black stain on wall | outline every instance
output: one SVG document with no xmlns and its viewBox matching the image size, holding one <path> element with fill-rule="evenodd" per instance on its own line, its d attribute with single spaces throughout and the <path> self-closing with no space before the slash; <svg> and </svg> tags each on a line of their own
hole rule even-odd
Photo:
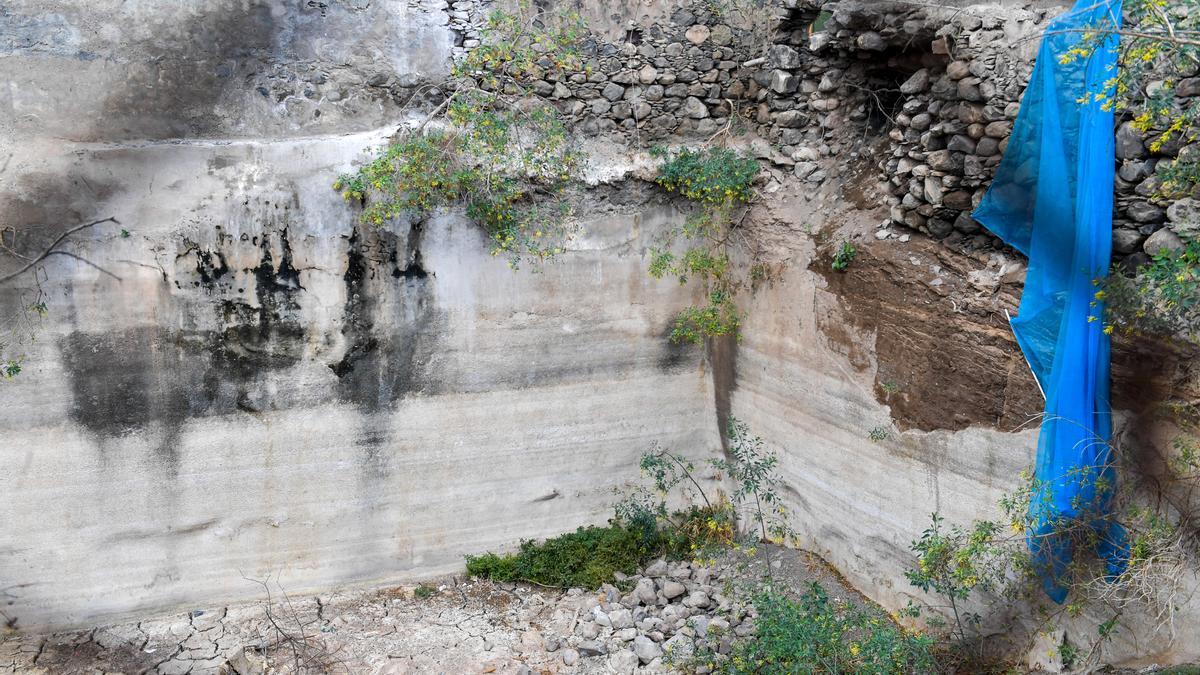
<svg viewBox="0 0 1200 675">
<path fill-rule="evenodd" d="M 663 372 L 672 372 L 693 364 L 698 350 L 688 342 L 672 340 L 671 336 L 675 322 L 671 321 L 660 334 L 662 350 L 657 359 L 657 368 Z"/>
<path fill-rule="evenodd" d="M 356 227 L 350 236 L 347 268 L 343 276 L 346 294 L 342 332 L 347 344 L 342 358 L 329 366 L 338 379 L 339 397 L 370 413 L 385 409 L 407 395 L 426 390 L 429 383 L 424 370 L 424 364 L 442 324 L 433 307 L 431 278 L 421 262 L 419 243 L 422 230 L 414 225 L 404 238 L 382 231 Z"/>
<path fill-rule="evenodd" d="M 226 299 L 215 302 L 219 329 L 170 330 L 162 327 L 140 327 L 102 333 L 73 332 L 60 339 L 59 346 L 70 381 L 72 396 L 71 418 L 102 439 L 114 438 L 157 425 L 161 433 L 156 455 L 171 476 L 179 471 L 178 434 L 190 418 L 233 413 L 237 410 L 256 412 L 273 405 L 253 395 L 254 385 L 272 372 L 286 370 L 302 361 L 307 334 L 298 317 L 298 294 L 304 291 L 293 263 L 287 228 L 278 233 L 282 254 L 278 263 L 272 258 L 269 233 L 262 235 L 260 264 L 248 271 L 256 278 L 256 304 Z M 229 271 L 222 255 L 198 254 L 205 286 L 213 284 Z"/>
</svg>

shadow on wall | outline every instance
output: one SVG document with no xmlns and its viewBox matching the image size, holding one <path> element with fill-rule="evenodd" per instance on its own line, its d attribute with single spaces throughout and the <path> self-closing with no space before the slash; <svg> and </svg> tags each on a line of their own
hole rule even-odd
<svg viewBox="0 0 1200 675">
<path fill-rule="evenodd" d="M 151 58 L 128 63 L 124 85 L 105 93 L 91 136 L 97 139 L 156 139 L 202 136 L 216 133 L 230 122 L 221 114 L 220 105 L 227 95 L 250 85 L 256 73 L 285 48 L 276 40 L 280 30 L 275 13 L 264 2 L 233 3 L 222 11 L 196 12 L 184 22 L 138 45 L 137 51 L 145 50 Z M 259 92 L 265 100 L 271 92 L 260 86 Z M 261 107 L 269 107 L 271 102 L 264 100 Z M 289 11 L 304 12 L 300 6 Z"/>
<path fill-rule="evenodd" d="M 94 141 L 287 135 L 299 132 L 361 130 L 389 122 L 422 82 L 439 79 L 447 73 L 453 40 L 442 9 L 411 8 L 405 3 L 386 3 L 363 0 L 199 0 L 187 3 L 85 3 L 80 0 L 62 0 L 50 14 L 39 0 L 15 0 L 6 4 L 0 24 L 0 51 L 10 68 L 15 127 L 38 136 Z M 96 30 L 95 26 L 122 26 L 118 31 Z"/>
</svg>

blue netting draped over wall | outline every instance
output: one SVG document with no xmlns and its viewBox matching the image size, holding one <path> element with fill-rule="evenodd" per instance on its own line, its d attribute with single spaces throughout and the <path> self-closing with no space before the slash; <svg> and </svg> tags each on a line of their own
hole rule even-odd
<svg viewBox="0 0 1200 675">
<path fill-rule="evenodd" d="M 1113 575 L 1121 571 L 1126 555 L 1124 530 L 1107 517 L 1116 476 L 1110 458 L 1111 414 L 1109 402 L 1110 346 L 1094 281 L 1106 276 L 1111 257 L 1114 168 L 1114 118 L 1095 95 L 1108 90 L 1106 83 L 1115 75 L 1117 35 L 1088 39 L 1083 31 L 1101 26 L 1120 27 L 1122 0 L 1079 0 L 1072 10 L 1056 18 L 1045 30 L 1035 68 L 1004 156 L 993 182 L 973 217 L 1030 259 L 1018 316 L 1011 321 L 1014 333 L 1047 399 L 1041 427 L 1028 541 L 1035 563 L 1041 567 L 1045 591 L 1056 602 L 1064 602 L 1067 592 L 1062 579 L 1080 541 L 1096 542 Z M 1075 535 L 1082 529 L 1097 536 L 1083 538 Z M 1069 53 L 1073 48 L 1086 48 L 1089 54 Z"/>
</svg>

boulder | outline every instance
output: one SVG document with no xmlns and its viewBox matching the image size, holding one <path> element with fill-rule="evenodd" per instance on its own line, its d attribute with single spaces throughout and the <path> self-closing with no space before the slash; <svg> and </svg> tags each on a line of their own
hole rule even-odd
<svg viewBox="0 0 1200 675">
<path fill-rule="evenodd" d="M 699 99 L 695 97 L 688 97 L 685 102 L 682 110 L 685 115 L 693 119 L 702 119 L 708 117 L 709 113 L 706 105 Z"/>
<path fill-rule="evenodd" d="M 623 97 L 625 90 L 621 85 L 614 83 L 610 83 L 605 86 L 601 92 L 601 96 L 611 102 L 617 101 Z"/>
<path fill-rule="evenodd" d="M 1176 201 L 1169 206 L 1166 213 L 1170 229 L 1186 241 L 1200 239 L 1200 200 L 1191 198 L 1184 198 Z"/>
<path fill-rule="evenodd" d="M 1119 126 L 1116 135 L 1115 147 L 1117 159 L 1140 159 L 1146 157 L 1147 153 L 1143 143 L 1142 134 L 1131 122 L 1125 122 Z"/>
<path fill-rule="evenodd" d="M 699 45 L 707 41 L 711 34 L 711 29 L 707 26 L 701 24 L 697 24 L 690 27 L 685 34 L 686 39 L 693 44 Z"/>
<path fill-rule="evenodd" d="M 639 664 L 639 660 L 636 654 L 632 650 L 624 649 L 609 656 L 608 661 L 608 667 L 610 672 L 625 675 L 633 673 L 637 668 Z"/>
<path fill-rule="evenodd" d="M 662 591 L 664 596 L 669 600 L 676 598 L 686 593 L 687 589 L 685 585 L 673 580 L 668 580 L 663 584 Z"/>
<path fill-rule="evenodd" d="M 577 647 L 578 654 L 584 657 L 593 657 L 607 654 L 608 650 L 606 645 L 602 641 L 596 640 L 582 641 Z"/>
<path fill-rule="evenodd" d="M 768 63 L 772 68 L 783 69 L 794 69 L 799 68 L 802 64 L 801 58 L 799 52 L 793 48 L 786 45 L 776 44 L 770 47 L 767 54 Z"/>
<path fill-rule="evenodd" d="M 1154 256 L 1164 251 L 1178 252 L 1185 248 L 1185 243 L 1180 237 L 1170 230 L 1166 228 L 1161 228 L 1149 236 L 1143 244 L 1143 249 L 1146 254 Z"/>
<path fill-rule="evenodd" d="M 912 95 L 924 92 L 930 87 L 930 77 L 928 69 L 920 69 L 911 76 L 900 87 L 901 93 L 908 95 Z"/>
<path fill-rule="evenodd" d="M 887 48 L 887 44 L 883 37 L 878 33 L 874 31 L 867 31 L 857 36 L 856 43 L 858 48 L 867 51 L 883 51 Z"/>
<path fill-rule="evenodd" d="M 647 636 L 640 635 L 633 640 L 633 651 L 637 656 L 641 664 L 647 664 L 663 655 L 662 647 Z"/>
<path fill-rule="evenodd" d="M 1146 237 L 1136 230 L 1125 228 L 1118 228 L 1113 230 L 1113 248 L 1115 252 L 1122 254 L 1128 254 L 1133 253 L 1140 249 L 1142 244 Z"/>
<path fill-rule="evenodd" d="M 795 92 L 799 85 L 799 80 L 796 76 L 789 72 L 784 70 L 774 70 L 771 74 L 769 82 L 769 87 L 778 94 L 789 94 Z"/>
</svg>

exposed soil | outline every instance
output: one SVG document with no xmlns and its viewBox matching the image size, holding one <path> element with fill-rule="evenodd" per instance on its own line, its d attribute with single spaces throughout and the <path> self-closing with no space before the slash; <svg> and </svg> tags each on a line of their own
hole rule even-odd
<svg viewBox="0 0 1200 675">
<path fill-rule="evenodd" d="M 829 291 L 839 299 L 845 314 L 858 330 L 875 334 L 875 354 L 878 365 L 875 384 L 876 397 L 889 406 L 899 429 L 958 430 L 974 425 L 1010 430 L 1026 423 L 1043 410 L 1043 400 L 1006 322 L 1004 310 L 1016 311 L 1020 282 L 1002 282 L 1000 268 L 952 253 L 938 243 L 916 235 L 903 246 L 891 241 L 856 242 L 858 253 L 846 272 L 833 271 L 828 259 L 818 259 L 812 267 L 825 277 Z M 839 334 L 826 330 L 829 339 L 839 342 Z"/>
</svg>

